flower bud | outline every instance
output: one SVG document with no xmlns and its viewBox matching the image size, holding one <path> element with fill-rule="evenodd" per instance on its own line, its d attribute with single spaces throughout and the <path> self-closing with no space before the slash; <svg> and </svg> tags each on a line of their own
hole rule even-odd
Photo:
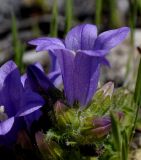
<svg viewBox="0 0 141 160">
<path fill-rule="evenodd" d="M 114 83 L 113 82 L 110 82 L 106 83 L 103 87 L 102 85 L 102 89 L 101 87 L 98 91 L 102 91 L 103 93 L 104 98 L 105 97 L 109 96 L 111 99 L 114 89 Z"/>
<path fill-rule="evenodd" d="M 45 137 L 42 132 L 37 132 L 35 136 L 37 145 L 42 155 L 45 160 L 50 160 L 54 159 L 52 160 L 57 160 L 61 158 L 63 153 L 63 151 L 60 147 L 56 142 L 51 140 L 47 141 L 46 141 Z"/>
<path fill-rule="evenodd" d="M 68 108 L 68 107 L 64 105 L 64 104 L 59 101 L 57 101 L 54 106 L 54 110 L 56 114 L 60 114 L 69 109 Z"/>
<path fill-rule="evenodd" d="M 25 130 L 21 130 L 18 132 L 17 139 L 17 144 L 22 145 L 20 146 L 24 149 L 32 149 L 32 144 L 30 139 Z"/>
<path fill-rule="evenodd" d="M 55 114 L 57 122 L 58 127 L 61 128 L 68 129 L 68 127 L 77 127 L 78 125 L 79 120 L 78 122 L 78 116 L 75 109 L 71 108 L 70 108 L 66 106 L 62 103 L 58 101 L 57 101 L 54 107 Z"/>
<path fill-rule="evenodd" d="M 122 112 L 118 112 L 116 113 L 117 115 L 119 120 L 122 120 L 124 117 L 124 113 Z"/>
<path fill-rule="evenodd" d="M 93 121 L 93 126 L 96 127 L 102 127 L 110 124 L 111 122 L 111 121 L 110 117 L 102 117 L 98 118 L 95 118 Z"/>
<path fill-rule="evenodd" d="M 111 128 L 111 121 L 110 117 L 106 116 L 108 117 L 103 117 L 94 119 L 93 122 L 94 127 L 91 131 L 91 133 L 96 137 L 94 138 L 98 138 L 98 139 L 103 137 L 107 135 L 109 132 Z"/>
</svg>

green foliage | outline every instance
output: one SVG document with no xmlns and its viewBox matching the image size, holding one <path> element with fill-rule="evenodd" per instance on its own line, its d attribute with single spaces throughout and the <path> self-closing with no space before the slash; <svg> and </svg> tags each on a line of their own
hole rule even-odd
<svg viewBox="0 0 141 160">
<path fill-rule="evenodd" d="M 135 130 L 138 117 L 139 111 L 141 104 L 141 83 L 140 85 L 141 77 L 141 73 L 140 75 L 141 69 L 141 58 L 140 61 L 139 65 L 137 78 L 136 83 L 134 94 L 134 99 L 136 106 L 135 112 L 136 110 L 133 126 L 132 124 L 131 136 L 131 140 L 132 138 L 134 133 L 134 129 Z"/>
<path fill-rule="evenodd" d="M 57 4 L 58 0 L 54 0 L 52 14 L 52 18 L 50 28 L 50 34 L 52 37 L 56 37 L 58 33 L 58 2 Z"/>
<path fill-rule="evenodd" d="M 139 105 L 140 107 L 141 103 L 141 82 L 140 84 L 141 78 L 141 73 L 140 75 L 141 71 L 141 59 L 140 61 L 138 71 L 138 73 L 136 83 L 134 95 L 134 99 L 138 106 Z"/>
<path fill-rule="evenodd" d="M 113 142 L 115 150 L 119 152 L 120 153 L 121 149 L 121 136 L 120 132 L 119 125 L 116 115 L 114 115 L 111 111 L 111 120 L 112 124 L 111 122 L 112 126 L 112 132 Z M 119 154 L 119 159 L 120 157 L 120 156 Z"/>
<path fill-rule="evenodd" d="M 134 96 L 133 94 L 126 89 L 122 88 L 118 88 L 114 93 L 112 99 L 112 105 L 111 110 L 112 130 L 111 135 L 105 144 L 104 143 L 105 150 L 103 154 L 100 158 L 100 160 L 108 160 L 106 159 L 115 160 L 126 160 L 128 159 L 130 138 L 132 133 L 132 128 L 134 124 L 134 122 L 136 111 L 136 105 L 133 100 Z M 124 115 L 118 120 L 117 116 L 115 113 L 115 111 L 122 111 Z"/>
<path fill-rule="evenodd" d="M 128 152 L 129 148 L 128 150 L 129 146 L 128 148 L 129 144 L 129 139 L 127 134 L 125 130 L 124 129 L 123 134 L 122 145 L 122 149 L 121 154 L 122 160 L 128 160 Z"/>
<path fill-rule="evenodd" d="M 21 42 L 18 36 L 18 31 L 16 21 L 16 19 L 13 13 L 12 16 L 12 38 L 13 44 L 14 54 L 14 58 L 15 62 L 18 66 L 21 71 L 23 71 L 23 65 L 22 60 L 23 54 L 25 50 L 25 47 Z"/>
<path fill-rule="evenodd" d="M 113 83 L 111 82 L 109 82 L 106 84 L 101 88 L 97 91 L 93 99 L 93 100 L 89 106 L 87 107 L 85 112 L 83 113 L 88 113 L 89 115 L 92 114 L 92 116 L 97 115 L 101 116 L 107 114 L 109 112 L 112 105 L 112 100 L 111 98 L 113 93 L 114 87 Z"/>
<path fill-rule="evenodd" d="M 128 147 L 130 140 L 131 133 L 134 122 L 135 109 L 136 105 L 134 104 L 133 97 L 132 93 L 125 89 L 117 89 L 113 93 L 113 83 L 110 82 L 106 84 L 101 88 L 97 91 L 91 103 L 85 109 L 81 109 L 75 106 L 69 107 L 63 103 L 58 101 L 54 106 L 54 115 L 56 120 L 56 124 L 50 129 L 46 132 L 44 139 L 45 144 L 48 155 L 48 159 L 61 159 L 63 160 L 68 159 L 81 160 L 79 159 L 89 160 L 93 159 L 104 160 L 120 160 L 118 159 L 124 160 L 128 160 Z M 87 147 L 89 147 L 94 155 L 86 154 L 85 151 L 87 152 Z M 104 118 L 109 117 L 109 124 Z M 83 147 L 85 150 L 82 150 Z"/>
</svg>

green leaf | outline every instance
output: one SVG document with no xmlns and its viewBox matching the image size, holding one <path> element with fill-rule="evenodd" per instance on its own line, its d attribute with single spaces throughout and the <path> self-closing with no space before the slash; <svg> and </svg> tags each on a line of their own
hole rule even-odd
<svg viewBox="0 0 141 160">
<path fill-rule="evenodd" d="M 139 65 L 137 78 L 136 83 L 134 95 L 134 99 L 137 104 L 137 105 L 141 105 L 141 58 L 140 61 Z"/>
<path fill-rule="evenodd" d="M 116 151 L 120 152 L 121 150 L 121 136 L 119 127 L 117 119 L 115 115 L 111 112 L 111 117 L 112 131 L 113 141 Z"/>
<path fill-rule="evenodd" d="M 128 160 L 128 145 L 129 145 L 128 141 L 128 137 L 126 131 L 123 132 L 122 145 L 122 160 Z"/>
</svg>

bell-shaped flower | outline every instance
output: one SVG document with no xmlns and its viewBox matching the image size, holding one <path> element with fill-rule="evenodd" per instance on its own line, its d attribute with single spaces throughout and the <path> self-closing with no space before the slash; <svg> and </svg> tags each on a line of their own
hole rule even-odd
<svg viewBox="0 0 141 160">
<path fill-rule="evenodd" d="M 42 107 L 44 103 L 44 101 L 41 96 L 34 92 L 30 90 L 24 88 L 21 82 L 21 77 L 16 65 L 13 61 L 9 61 L 3 65 L 0 69 L 0 143 L 3 138 L 9 134 L 14 137 L 16 136 L 16 132 L 15 131 L 11 133 L 12 129 L 12 128 L 15 124 L 15 123 L 19 121 L 20 117 L 25 117 L 25 116 L 30 114 Z M 18 128 L 18 126 L 15 127 Z M 18 124 L 21 125 L 23 124 Z"/>
<path fill-rule="evenodd" d="M 109 51 L 111 49 L 117 45 L 124 40 L 127 35 L 129 31 L 129 27 L 124 27 L 117 29 L 111 30 L 104 32 L 97 36 L 97 29 L 95 25 L 87 24 L 83 24 L 75 27 L 67 33 L 64 43 L 62 40 L 55 38 L 40 38 L 30 41 L 29 43 L 36 46 L 36 51 L 40 51 L 45 50 L 50 51 L 57 57 L 60 67 L 64 85 L 64 91 L 70 105 L 72 105 L 75 101 L 79 101 L 82 106 L 86 106 L 92 98 L 97 88 L 98 83 L 100 74 L 100 64 L 110 65 L 109 64 L 105 57 Z"/>
</svg>

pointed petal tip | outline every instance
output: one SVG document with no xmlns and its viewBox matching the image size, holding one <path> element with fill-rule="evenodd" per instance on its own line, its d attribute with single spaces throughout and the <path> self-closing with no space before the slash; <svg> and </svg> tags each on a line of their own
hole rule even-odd
<svg viewBox="0 0 141 160">
<path fill-rule="evenodd" d="M 14 123 L 14 119 L 15 121 L 14 117 L 12 117 L 2 122 L 0 122 L 0 135 L 4 135 L 8 133 L 11 129 Z"/>
<path fill-rule="evenodd" d="M 119 30 L 119 34 L 124 34 L 125 38 L 126 38 L 126 37 L 130 31 L 130 28 L 128 27 L 122 27 L 118 29 L 115 30 Z"/>
<path fill-rule="evenodd" d="M 32 45 L 37 45 L 36 40 L 36 39 L 32 40 L 31 40 L 27 42 L 27 44 Z"/>
<path fill-rule="evenodd" d="M 128 27 L 122 27 L 117 29 L 106 31 L 104 32 L 99 35 L 95 42 L 94 48 L 95 50 L 102 49 L 102 50 L 105 49 L 109 50 L 115 47 L 121 43 L 123 41 L 124 41 L 130 31 L 130 28 Z"/>
</svg>

